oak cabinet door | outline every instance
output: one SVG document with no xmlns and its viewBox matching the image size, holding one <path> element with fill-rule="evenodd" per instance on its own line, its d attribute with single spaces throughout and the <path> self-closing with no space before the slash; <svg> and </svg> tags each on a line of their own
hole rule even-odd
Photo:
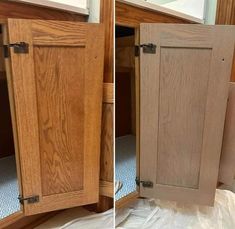
<svg viewBox="0 0 235 229">
<path fill-rule="evenodd" d="M 99 24 L 53 21 L 8 19 L 9 44 L 25 42 L 26 46 L 14 45 L 10 48 L 10 55 L 18 137 L 19 143 L 19 154 L 21 175 L 22 195 L 25 198 L 36 196 L 36 200 L 24 200 L 24 214 L 29 215 L 65 208 L 98 202 L 99 190 L 99 167 L 101 120 L 103 72 L 104 39 L 103 26 Z"/>
<path fill-rule="evenodd" d="M 229 80 L 231 71 L 235 34 L 235 28 L 231 26 L 180 25 L 162 24 L 142 24 L 140 28 L 140 44 L 156 44 L 156 53 L 149 53 L 141 47 L 140 60 L 141 75 L 140 84 L 140 181 L 140 196 L 166 199 L 180 202 L 213 205 L 218 176 L 219 165 L 228 92 Z M 143 181 L 152 181 L 152 186 L 147 184 Z"/>
</svg>

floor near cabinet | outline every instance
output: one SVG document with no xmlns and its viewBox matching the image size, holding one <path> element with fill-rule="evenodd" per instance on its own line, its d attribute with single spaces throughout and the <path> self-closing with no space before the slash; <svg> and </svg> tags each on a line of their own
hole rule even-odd
<svg viewBox="0 0 235 229">
<path fill-rule="evenodd" d="M 138 199 L 130 204 L 124 208 L 116 210 L 116 215 L 115 219 L 117 227 L 117 229 L 146 228 L 163 229 L 174 229 L 178 228 L 183 229 L 193 228 L 214 229 L 235 229 L 235 195 L 233 192 L 225 190 L 216 190 L 215 203 L 214 207 L 194 205 L 179 204 L 173 201 L 168 201 L 153 199 Z"/>
<path fill-rule="evenodd" d="M 117 192 L 115 196 L 115 200 L 119 200 L 120 198 L 124 197 L 133 192 L 136 191 L 136 185 L 135 181 L 136 175 L 136 141 L 135 136 L 131 135 L 127 135 L 120 137 L 116 138 L 116 148 L 115 169 L 115 177 L 116 181 L 121 181 L 123 185 L 121 189 Z"/>
<path fill-rule="evenodd" d="M 1 158 L 0 161 L 0 219 L 1 219 L 20 210 L 20 205 L 18 199 L 19 192 L 18 187 L 17 179 L 16 166 L 15 157 L 13 156 L 8 156 L 10 157 Z"/>
<path fill-rule="evenodd" d="M 112 229 L 114 220 L 113 219 L 113 211 L 112 209 L 106 212 L 97 214 L 98 213 L 91 212 L 81 207 L 76 207 L 78 208 L 74 208 L 66 210 L 49 219 L 49 220 L 38 226 L 34 229 L 80 229 L 85 228 L 83 229 L 93 228 Z"/>
</svg>

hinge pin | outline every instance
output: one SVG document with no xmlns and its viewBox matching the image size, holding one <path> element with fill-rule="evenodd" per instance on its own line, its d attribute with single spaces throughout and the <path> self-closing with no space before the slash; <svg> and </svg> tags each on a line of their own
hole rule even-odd
<svg viewBox="0 0 235 229">
<path fill-rule="evenodd" d="M 21 196 L 18 197 L 19 201 L 23 206 L 25 202 L 23 201 L 27 201 L 27 204 L 31 204 L 39 202 L 39 196 L 37 195 L 38 196 L 33 196 L 25 198 L 24 198 Z"/>
<path fill-rule="evenodd" d="M 139 186 L 140 186 L 141 183 L 143 187 L 146 188 L 153 188 L 153 182 L 151 181 L 140 181 L 138 177 L 136 177 L 135 182 L 136 180 L 136 185 Z"/>
</svg>

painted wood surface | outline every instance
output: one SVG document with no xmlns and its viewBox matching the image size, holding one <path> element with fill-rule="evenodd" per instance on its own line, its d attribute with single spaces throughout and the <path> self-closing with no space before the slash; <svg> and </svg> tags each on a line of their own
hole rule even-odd
<svg viewBox="0 0 235 229">
<path fill-rule="evenodd" d="M 141 52 L 140 61 L 141 65 L 140 94 L 140 180 L 149 180 L 153 182 L 153 188 L 145 188 L 140 185 L 140 196 L 147 197 L 152 197 L 190 203 L 209 205 L 213 205 L 218 173 L 228 92 L 228 84 L 231 72 L 235 32 L 234 26 L 212 26 L 190 25 L 142 24 L 140 32 L 140 43 L 153 43 L 157 45 L 156 54 L 148 54 Z"/>
<path fill-rule="evenodd" d="M 233 183 L 235 172 L 235 83 L 231 81 L 230 85 L 228 102 L 227 107 L 225 124 L 223 140 L 222 152 L 220 162 L 219 181 L 227 185 L 232 185 Z"/>
</svg>

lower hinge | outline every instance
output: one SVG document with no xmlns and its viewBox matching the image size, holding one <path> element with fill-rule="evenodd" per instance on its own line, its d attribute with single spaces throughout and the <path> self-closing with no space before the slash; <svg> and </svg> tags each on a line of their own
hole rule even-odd
<svg viewBox="0 0 235 229">
<path fill-rule="evenodd" d="M 143 44 L 135 46 L 135 56 L 139 56 L 140 54 L 140 48 L 143 48 L 143 53 L 154 54 L 156 54 L 156 47 L 158 47 L 154 44 L 150 43 L 146 44 Z"/>
<path fill-rule="evenodd" d="M 136 177 L 135 182 L 136 180 L 136 185 L 139 186 L 140 186 L 141 183 L 143 187 L 146 188 L 153 188 L 153 182 L 151 181 L 140 181 L 138 177 Z"/>
<path fill-rule="evenodd" d="M 31 204 L 39 202 L 39 197 L 37 194 L 36 196 L 32 196 L 30 197 L 24 198 L 21 196 L 18 197 L 20 203 L 23 205 L 25 204 L 25 200 L 27 204 Z"/>
</svg>

